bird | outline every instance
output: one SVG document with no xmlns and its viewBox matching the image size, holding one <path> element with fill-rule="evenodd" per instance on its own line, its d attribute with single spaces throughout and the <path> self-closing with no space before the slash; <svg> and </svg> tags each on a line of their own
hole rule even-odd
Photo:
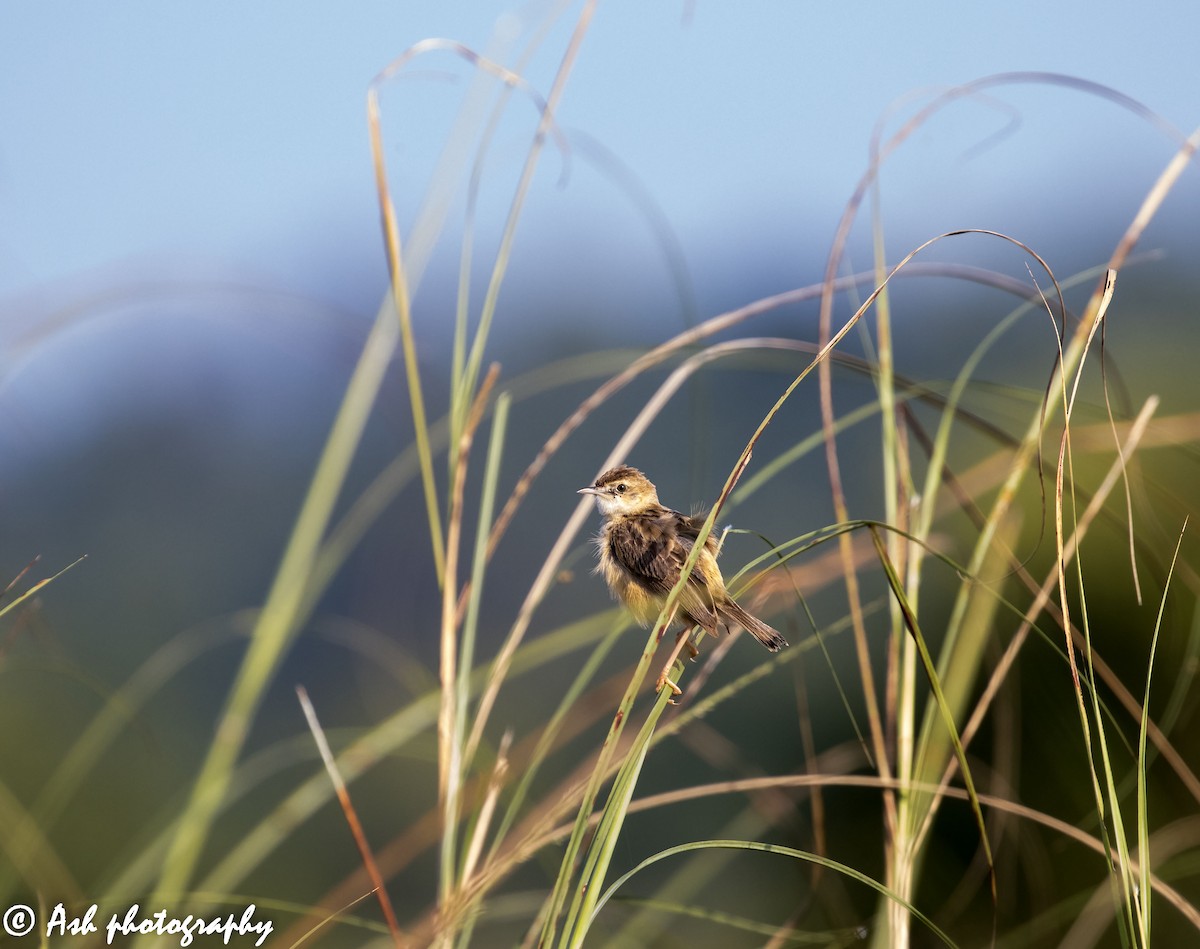
<svg viewBox="0 0 1200 949">
<path fill-rule="evenodd" d="M 603 472 L 592 485 L 579 489 L 577 493 L 593 496 L 604 523 L 596 540 L 598 564 L 595 572 L 603 576 L 613 597 L 623 602 L 640 624 L 646 627 L 658 617 L 669 591 L 676 585 L 705 520 L 701 515 L 687 515 L 661 505 L 655 485 L 639 469 L 623 464 Z M 697 625 L 715 637 L 719 626 L 741 626 L 772 653 L 789 644 L 779 632 L 745 610 L 729 595 L 716 560 L 722 544 L 711 532 L 676 603 L 675 612 L 686 624 L 657 683 L 656 692 L 669 685 L 674 696 L 683 693 L 668 676 L 684 642 L 695 656 L 698 650 L 685 638 Z"/>
</svg>

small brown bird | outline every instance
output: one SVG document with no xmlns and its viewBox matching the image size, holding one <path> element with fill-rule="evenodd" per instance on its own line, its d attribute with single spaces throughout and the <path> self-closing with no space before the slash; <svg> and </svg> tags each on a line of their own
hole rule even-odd
<svg viewBox="0 0 1200 949">
<path fill-rule="evenodd" d="M 597 539 L 599 562 L 597 572 L 603 575 L 614 597 L 622 601 L 644 627 L 656 619 L 667 596 L 678 581 L 704 520 L 666 508 L 659 501 L 655 486 L 640 470 L 622 464 L 603 473 L 592 486 L 580 489 L 578 493 L 593 495 L 605 522 Z M 681 691 L 667 676 L 688 634 L 697 625 L 715 637 L 720 625 L 739 624 L 773 653 L 788 644 L 779 632 L 741 608 L 728 593 L 716 560 L 721 544 L 711 532 L 687 582 L 677 601 L 677 613 L 687 624 L 658 681 L 658 689 L 668 684 L 676 695 Z"/>
</svg>

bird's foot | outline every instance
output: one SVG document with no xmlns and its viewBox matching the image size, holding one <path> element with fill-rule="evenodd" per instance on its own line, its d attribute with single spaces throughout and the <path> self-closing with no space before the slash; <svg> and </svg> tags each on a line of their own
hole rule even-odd
<svg viewBox="0 0 1200 949">
<path fill-rule="evenodd" d="M 672 663 L 664 667 L 657 679 L 655 689 L 656 693 L 660 693 L 666 686 L 671 690 L 671 698 L 669 701 L 674 705 L 674 697 L 683 694 L 682 691 L 669 676 Z"/>
<path fill-rule="evenodd" d="M 677 635 L 675 645 L 656 682 L 656 692 L 661 692 L 664 686 L 670 686 L 672 696 L 682 695 L 682 691 L 670 677 L 671 671 L 682 650 L 686 646 L 690 651 L 693 658 L 698 655 L 698 651 L 690 639 L 689 635 L 694 627 L 689 625 Z"/>
</svg>

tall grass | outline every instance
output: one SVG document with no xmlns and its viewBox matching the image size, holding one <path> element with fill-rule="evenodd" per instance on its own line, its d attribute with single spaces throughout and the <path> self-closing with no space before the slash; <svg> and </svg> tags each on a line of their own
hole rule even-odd
<svg viewBox="0 0 1200 949">
<path fill-rule="evenodd" d="M 1115 280 L 1200 142 L 1200 131 L 1184 140 L 1106 262 L 1066 280 L 1018 238 L 980 229 L 940 234 L 891 262 L 876 201 L 872 271 L 845 275 L 845 246 L 863 200 L 878 196 L 880 169 L 911 134 L 959 98 L 1020 81 L 1063 85 L 1151 117 L 1131 100 L 1087 83 L 1037 73 L 994 77 L 940 95 L 889 139 L 880 141 L 835 235 L 823 282 L 758 300 L 702 321 L 644 353 L 597 354 L 509 378 L 486 358 L 520 222 L 546 144 L 562 147 L 555 117 L 597 6 L 585 4 L 544 99 L 512 70 L 445 40 L 418 44 L 379 75 L 367 106 L 390 286 L 350 381 L 188 800 L 113 877 L 106 898 L 148 890 L 150 903 L 186 903 L 208 893 L 229 899 L 336 794 L 363 859 L 361 874 L 335 881 L 320 904 L 297 908 L 280 945 L 375 938 L 403 946 L 673 944 L 669 920 L 701 927 L 713 944 L 828 945 L 1024 945 L 1065 930 L 1064 944 L 1150 946 L 1166 912 L 1173 932 L 1200 930 L 1193 878 L 1200 841 L 1179 848 L 1193 862 L 1161 872 L 1175 852 L 1150 787 L 1153 768 L 1193 807 L 1200 799 L 1194 763 L 1170 734 L 1186 712 L 1187 673 L 1160 684 L 1163 619 L 1181 581 L 1194 597 L 1198 583 L 1179 545 L 1169 554 L 1155 621 L 1134 633 L 1147 643 L 1142 688 L 1103 662 L 1088 605 L 1092 568 L 1082 546 L 1122 488 L 1130 550 L 1143 549 L 1134 515 L 1138 461 L 1148 444 L 1197 444 L 1200 422 L 1193 414 L 1162 419 L 1154 397 L 1123 418 L 1107 402 L 1101 418 L 1080 402 L 1081 385 L 1114 305 Z M 686 691 L 678 708 L 666 690 L 648 696 L 646 676 L 695 552 L 629 673 L 635 639 L 619 610 L 579 616 L 556 630 L 540 627 L 537 612 L 568 566 L 579 565 L 589 502 L 580 501 L 548 549 L 534 552 L 523 598 L 496 648 L 484 634 L 483 596 L 500 543 L 570 438 L 627 387 L 669 369 L 608 452 L 572 442 L 597 471 L 629 458 L 678 395 L 732 361 L 803 352 L 803 360 L 721 468 L 728 473 L 703 522 L 702 537 L 753 494 L 787 484 L 792 465 L 824 452 L 834 522 L 796 537 L 772 537 L 745 571 L 724 566 L 737 591 L 792 628 L 790 650 L 728 675 L 723 642 L 693 677 L 681 662 L 672 673 Z M 427 545 L 440 611 L 436 685 L 338 748 L 305 694 L 301 699 L 322 762 L 210 865 L 201 858 L 223 814 L 274 766 L 243 754 L 265 690 L 329 584 L 388 502 L 419 483 L 425 520 L 412 542 Z M 857 739 L 813 748 L 814 716 L 806 710 L 786 738 L 810 745 L 807 773 L 764 774 L 641 794 L 646 769 L 677 740 L 739 702 L 772 702 L 769 678 L 790 676 L 804 694 L 802 667 L 836 681 Z M 975 748 L 990 725 L 996 747 L 1005 737 L 993 714 L 1031 637 L 1056 651 L 1060 674 L 1045 686 L 1071 695 L 1077 713 L 1068 768 L 1083 768 L 1092 797 L 1088 814 L 1056 814 L 1024 803 L 1002 766 Z M 448 149 L 417 220 L 403 233 L 388 165 L 380 90 L 422 57 L 453 57 L 489 81 L 472 83 L 463 112 L 481 123 Z M 898 326 L 892 294 L 933 275 L 1010 294 L 1011 314 L 980 330 L 977 349 L 943 381 L 904 379 L 895 354 Z M 415 295 L 464 176 L 468 211 L 447 388 L 432 399 L 422 367 Z M 433 736 L 438 777 L 429 812 L 382 847 L 370 840 L 355 806 L 356 782 L 392 754 Z M 1048 321 L 1047 351 L 1057 356 L 1044 393 L 1008 392 L 1007 407 L 1024 413 L 1013 434 L 968 407 L 985 354 L 1023 319 Z M 478 309 L 471 305 L 476 205 L 499 116 L 521 104 L 536 116 Z M 1012 836 L 1038 826 L 1072 849 L 1101 858 L 1055 893 L 1042 918 L 1012 915 Z M 338 505 L 395 351 L 400 351 L 415 439 L 358 497 Z M 31 814 L 12 808 L 16 866 L 36 864 L 39 821 L 51 821 L 119 727 L 109 715 L 82 739 Z M 737 794 L 756 802 L 731 836 L 709 827 L 647 853 L 626 832 L 633 818 Z M 718 879 L 734 864 L 748 873 L 787 874 L 809 889 L 769 920 L 708 905 Z M 599 380 L 530 459 L 514 458 L 510 431 L 526 397 Z M 925 884 L 938 873 L 935 829 L 953 803 L 977 853 L 964 876 L 963 920 Z M 878 517 L 862 517 L 844 484 L 838 438 L 865 424 L 878 424 Z M 868 856 L 842 858 L 825 814 L 846 795 L 871 793 L 879 803 Z M 747 335 L 715 341 L 777 308 L 819 300 L 819 337 L 814 341 Z M 926 259 L 946 242 L 1018 253 L 1040 269 L 1027 280 Z M 819 399 L 822 425 L 769 458 L 761 440 L 798 398 Z M 554 701 L 524 735 L 500 720 L 501 699 L 536 683 Z M 422 909 L 394 899 L 418 854 L 437 853 L 436 898 Z M 113 701 L 137 704 L 172 677 L 178 657 L 155 656 Z M 871 404 L 839 412 L 834 369 L 868 377 L 876 394 Z M 1052 524 L 1054 561 L 1047 567 L 1017 553 L 1031 520 Z M 844 592 L 845 612 L 819 625 L 806 601 L 825 583 Z M 808 802 L 814 845 L 804 848 L 779 828 Z M 972 526 L 966 557 L 956 558 L 941 532 L 956 518 Z M 834 326 L 835 298 L 867 289 L 853 315 Z M 1079 282 L 1096 286 L 1078 316 L 1066 301 Z M 990 446 L 973 456 L 956 447 L 966 431 Z M 854 332 L 867 342 L 866 358 L 840 351 Z M 1150 700 L 1169 686 L 1172 698 L 1156 721 Z M 1081 454 L 1104 470 L 1099 480 L 1078 473 Z M 376 899 L 384 923 L 372 919 L 362 901 Z M 515 462 L 525 470 L 509 485 L 502 473 Z M 843 639 L 853 651 L 853 671 L 844 667 Z"/>
</svg>

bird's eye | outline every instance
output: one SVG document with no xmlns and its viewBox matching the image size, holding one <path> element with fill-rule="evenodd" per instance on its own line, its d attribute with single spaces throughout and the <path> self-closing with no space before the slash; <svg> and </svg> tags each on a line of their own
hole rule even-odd
<svg viewBox="0 0 1200 949">
<path fill-rule="evenodd" d="M 617 492 L 623 494 L 627 491 L 627 486 L 625 483 L 621 483 L 616 486 Z"/>
</svg>

